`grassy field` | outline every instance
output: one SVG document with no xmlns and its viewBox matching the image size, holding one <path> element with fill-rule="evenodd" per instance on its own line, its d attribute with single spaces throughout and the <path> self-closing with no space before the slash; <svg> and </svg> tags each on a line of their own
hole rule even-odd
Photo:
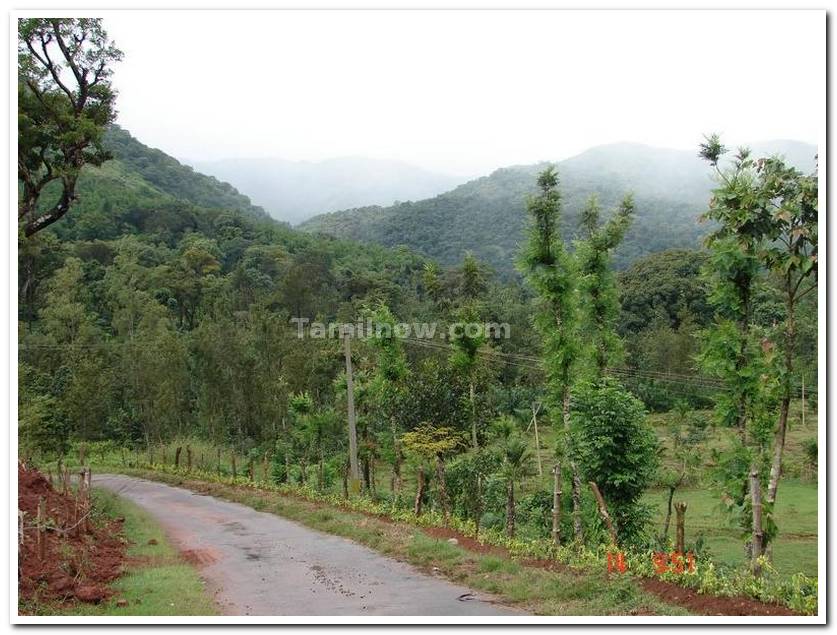
<svg viewBox="0 0 837 635">
<path fill-rule="evenodd" d="M 776 505 L 776 521 L 780 531 L 773 548 L 773 564 L 779 572 L 790 574 L 801 572 L 811 576 L 817 576 L 817 484 L 787 480 L 781 483 Z M 676 493 L 674 501 L 685 501 L 688 505 L 686 517 L 686 542 L 691 542 L 702 534 L 713 560 L 719 563 L 735 565 L 744 561 L 743 539 L 739 530 L 730 525 L 720 507 L 717 494 L 704 489 L 682 489 Z M 657 490 L 646 495 L 646 501 L 656 504 L 661 511 L 665 509 L 667 492 Z M 656 526 L 661 530 L 663 525 L 662 513 Z M 673 521 L 670 535 L 673 535 Z"/>
<path fill-rule="evenodd" d="M 41 606 L 37 610 L 37 614 L 46 615 L 109 616 L 153 616 L 214 615 L 218 613 L 216 606 L 206 591 L 203 583 L 194 567 L 182 561 L 178 553 L 167 540 L 161 528 L 151 516 L 139 507 L 128 501 L 104 490 L 94 489 L 95 503 L 100 513 L 115 517 L 120 516 L 125 518 L 124 529 L 130 544 L 128 551 L 129 563 L 126 573 L 112 584 L 115 593 L 109 600 L 98 605 L 79 603 L 66 607 Z"/>
</svg>

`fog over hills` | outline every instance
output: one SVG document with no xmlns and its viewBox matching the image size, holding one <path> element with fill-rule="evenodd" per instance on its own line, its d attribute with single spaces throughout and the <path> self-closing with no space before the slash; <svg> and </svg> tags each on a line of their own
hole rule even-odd
<svg viewBox="0 0 837 635">
<path fill-rule="evenodd" d="M 433 172 L 399 161 L 351 157 L 343 157 L 314 162 L 294 161 L 272 158 L 227 159 L 215 161 L 186 161 L 197 170 L 227 182 L 248 195 L 254 203 L 262 207 L 276 219 L 295 224 L 322 213 L 364 205 L 390 205 L 398 201 L 419 200 L 434 196 L 450 189 L 461 182 L 461 178 Z"/>
<path fill-rule="evenodd" d="M 487 176 L 470 181 L 446 193 L 425 200 L 386 206 L 366 206 L 317 216 L 300 225 L 304 230 L 377 243 L 389 246 L 404 244 L 449 265 L 459 262 L 468 249 L 500 271 L 511 273 L 526 222 L 525 196 L 534 192 L 536 176 L 547 164 L 540 163 L 499 169 Z M 607 212 L 628 192 L 634 192 L 637 218 L 615 255 L 616 266 L 621 267 L 646 254 L 672 248 L 694 248 L 707 231 L 707 226 L 697 221 L 705 209 L 713 186 L 712 171 L 696 152 L 652 147 L 633 143 L 616 143 L 592 148 L 576 156 L 557 162 L 563 202 L 563 230 L 569 239 L 575 234 L 580 211 L 590 195 L 595 194 Z M 805 172 L 814 169 L 816 146 L 796 141 L 770 141 L 750 144 L 754 156 L 782 155 L 793 165 Z"/>
</svg>

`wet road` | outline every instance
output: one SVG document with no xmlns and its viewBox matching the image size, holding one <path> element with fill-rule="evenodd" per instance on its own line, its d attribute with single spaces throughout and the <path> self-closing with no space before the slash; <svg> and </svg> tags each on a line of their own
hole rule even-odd
<svg viewBox="0 0 837 635">
<path fill-rule="evenodd" d="M 224 613 L 238 615 L 518 615 L 518 611 L 493 603 L 491 597 L 422 573 L 408 565 L 386 557 L 349 540 L 316 531 L 275 515 L 257 511 L 249 507 L 159 483 L 120 475 L 94 475 L 93 485 L 114 491 L 144 508 L 158 520 L 174 545 L 196 563 Z"/>
</svg>

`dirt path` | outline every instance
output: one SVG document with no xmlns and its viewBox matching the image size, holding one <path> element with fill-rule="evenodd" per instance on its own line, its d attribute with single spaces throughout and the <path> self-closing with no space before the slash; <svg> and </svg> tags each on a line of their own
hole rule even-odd
<svg viewBox="0 0 837 635">
<path fill-rule="evenodd" d="M 494 603 L 491 597 L 425 574 L 346 539 L 321 533 L 275 515 L 256 511 L 249 507 L 162 484 L 120 475 L 94 475 L 94 486 L 109 489 L 145 508 L 161 523 L 172 541 L 192 562 L 196 563 L 224 612 L 241 615 L 514 615 L 519 611 Z"/>
</svg>

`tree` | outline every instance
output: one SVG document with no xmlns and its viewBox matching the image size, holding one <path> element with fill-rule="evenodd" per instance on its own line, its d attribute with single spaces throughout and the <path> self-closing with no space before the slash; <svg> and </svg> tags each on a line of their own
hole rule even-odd
<svg viewBox="0 0 837 635">
<path fill-rule="evenodd" d="M 576 320 L 576 308 L 577 273 L 572 259 L 566 251 L 559 230 L 561 203 L 557 173 L 551 165 L 537 177 L 538 195 L 528 199 L 527 206 L 530 217 L 527 242 L 519 258 L 518 266 L 538 295 L 538 304 L 534 322 L 543 340 L 543 353 L 547 379 L 547 398 L 552 409 L 562 412 L 563 427 L 562 444 L 564 457 L 569 459 L 571 467 L 574 529 L 576 540 L 582 539 L 581 515 L 581 484 L 571 444 L 570 429 L 570 395 L 573 379 L 573 371 L 578 355 Z"/>
<path fill-rule="evenodd" d="M 573 396 L 572 426 L 573 440 L 580 469 L 585 479 L 596 483 L 612 512 L 620 542 L 631 543 L 641 539 L 647 518 L 646 511 L 639 500 L 654 478 L 658 461 L 656 437 L 652 427 L 647 423 L 643 403 L 612 379 L 605 378 L 595 382 L 588 382 L 577 387 Z"/>
<path fill-rule="evenodd" d="M 414 430 L 406 433 L 402 436 L 402 442 L 407 449 L 422 459 L 434 461 L 440 502 L 446 522 L 449 518 L 451 511 L 451 504 L 446 487 L 444 462 L 446 457 L 450 455 L 463 446 L 462 437 L 450 428 L 435 426 L 431 423 L 425 422 Z M 423 467 L 420 467 L 417 497 L 417 503 L 420 499 L 424 482 Z M 420 509 L 420 505 L 416 504 L 417 509 Z"/>
<path fill-rule="evenodd" d="M 460 323 L 458 328 L 452 339 L 453 351 L 450 360 L 452 367 L 467 378 L 469 390 L 468 395 L 470 410 L 471 443 L 474 449 L 479 448 L 475 381 L 479 364 L 478 352 L 486 343 L 485 333 L 481 329 L 474 336 L 467 326 L 474 324 L 479 324 L 479 313 L 474 303 L 469 303 L 454 314 Z"/>
<path fill-rule="evenodd" d="M 403 461 L 403 454 L 399 441 L 399 420 L 400 404 L 406 396 L 407 389 L 406 382 L 409 376 L 409 371 L 401 343 L 394 334 L 395 318 L 387 305 L 382 302 L 375 308 L 367 311 L 367 316 L 374 326 L 375 332 L 368 340 L 378 354 L 377 365 L 369 387 L 369 394 L 377 409 L 386 420 L 392 437 L 393 481 L 395 494 L 400 494 L 402 482 L 401 466 Z"/>
<path fill-rule="evenodd" d="M 508 536 L 514 537 L 515 533 L 516 512 L 515 493 L 515 483 L 522 478 L 533 474 L 533 457 L 526 442 L 518 434 L 513 434 L 503 443 L 503 464 L 502 471 L 507 484 L 506 528 Z"/>
<path fill-rule="evenodd" d="M 763 209 L 764 200 L 759 196 L 756 171 L 746 149 L 739 150 L 730 169 L 723 171 L 717 166 L 725 149 L 716 135 L 712 135 L 702 144 L 700 154 L 715 170 L 719 185 L 714 191 L 706 217 L 718 223 L 718 228 L 706 239 L 711 252 L 707 267 L 707 280 L 710 290 L 709 298 L 716 311 L 715 322 L 705 335 L 701 362 L 706 370 L 723 381 L 726 390 L 716 399 L 716 410 L 721 424 L 737 428 L 739 446 L 732 451 L 739 459 L 727 463 L 732 466 L 747 466 L 742 473 L 727 472 L 726 482 L 740 484 L 741 489 L 732 493 L 733 499 L 744 503 L 743 493 L 749 491 L 752 566 L 754 573 L 761 573 L 760 559 L 769 536 L 765 536 L 762 486 L 765 457 L 772 425 L 770 412 L 775 382 L 771 364 L 774 355 L 773 346 L 754 320 L 754 300 L 760 280 L 761 264 L 759 257 L 769 224 Z"/>
<path fill-rule="evenodd" d="M 761 253 L 761 259 L 778 279 L 785 306 L 785 313 L 781 341 L 783 352 L 781 379 L 780 411 L 774 439 L 774 447 L 766 500 L 769 507 L 775 503 L 780 475 L 791 399 L 794 393 L 793 378 L 795 361 L 797 354 L 797 312 L 800 301 L 817 288 L 818 216 L 818 182 L 816 173 L 807 176 L 787 166 L 780 159 L 762 159 L 756 163 L 759 195 L 762 201 L 761 213 L 766 219 L 766 244 Z"/>
<path fill-rule="evenodd" d="M 607 367 L 619 357 L 622 347 L 615 330 L 620 308 L 614 275 L 611 266 L 611 253 L 621 243 L 632 221 L 634 209 L 633 197 L 629 195 L 622 200 L 619 208 L 609 221 L 602 225 L 600 221 L 600 209 L 595 196 L 590 197 L 581 217 L 581 225 L 585 239 L 577 246 L 577 259 L 579 263 L 580 287 L 586 298 L 581 304 L 586 310 L 584 335 L 590 349 L 587 356 L 591 359 L 593 376 L 601 379 Z"/>
<path fill-rule="evenodd" d="M 677 490 L 700 465 L 703 454 L 699 445 L 706 437 L 705 429 L 707 424 L 699 415 L 690 411 L 688 403 L 681 399 L 676 405 L 676 417 L 668 427 L 669 436 L 671 443 L 671 457 L 676 465 L 672 468 L 662 469 L 658 479 L 668 490 L 666 514 L 660 541 L 664 546 L 668 539 L 673 508 L 673 499 Z"/>
<path fill-rule="evenodd" d="M 111 156 L 101 145 L 105 127 L 116 119 L 114 105 L 116 94 L 111 85 L 112 64 L 122 59 L 122 53 L 110 40 L 99 19 L 26 18 L 18 21 L 18 104 L 18 178 L 23 188 L 18 211 L 26 237 L 31 236 L 62 218 L 76 199 L 76 183 L 84 165 L 100 165 Z M 45 211 L 38 213 L 38 204 L 45 187 L 57 181 L 61 189 L 56 200 Z"/>
</svg>

